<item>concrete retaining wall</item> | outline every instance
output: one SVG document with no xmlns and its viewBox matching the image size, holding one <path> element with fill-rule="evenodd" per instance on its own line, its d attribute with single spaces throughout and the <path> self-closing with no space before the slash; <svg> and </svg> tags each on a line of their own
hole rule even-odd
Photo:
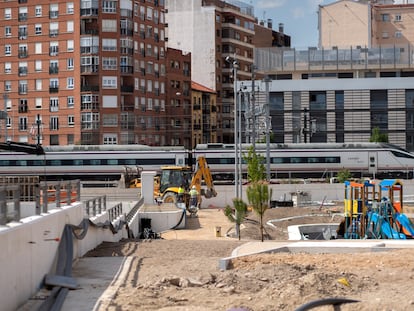
<svg viewBox="0 0 414 311">
<path fill-rule="evenodd" d="M 0 283 L 0 298 L 2 310 L 16 310 L 22 305 L 43 286 L 44 276 L 49 273 L 54 274 L 60 238 L 66 224 L 79 225 L 85 217 L 85 208 L 83 203 L 77 202 L 71 205 L 56 209 L 51 209 L 48 213 L 24 218 L 19 222 L 13 222 L 0 227 L 0 244 L 2 248 L 0 255 L 1 278 Z M 117 241 L 128 236 L 125 227 L 116 234 L 107 229 L 89 226 L 87 234 L 83 240 L 74 239 L 73 245 L 74 249 L 73 261 L 105 241 Z M 104 223 L 108 218 L 108 213 L 105 212 L 90 219 L 95 223 Z M 122 215 L 115 222 L 122 220 Z"/>
</svg>

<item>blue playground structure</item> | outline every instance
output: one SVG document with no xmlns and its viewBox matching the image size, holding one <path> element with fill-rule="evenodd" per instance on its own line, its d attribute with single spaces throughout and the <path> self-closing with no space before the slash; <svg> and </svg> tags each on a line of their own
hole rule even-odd
<svg viewBox="0 0 414 311">
<path fill-rule="evenodd" d="M 403 185 L 399 180 L 387 179 L 382 181 L 377 185 L 370 181 L 359 183 L 349 181 L 345 181 L 344 211 L 344 219 L 341 223 L 338 229 L 338 235 L 346 239 L 410 239 L 414 238 L 414 225 L 407 216 L 403 212 Z"/>
</svg>

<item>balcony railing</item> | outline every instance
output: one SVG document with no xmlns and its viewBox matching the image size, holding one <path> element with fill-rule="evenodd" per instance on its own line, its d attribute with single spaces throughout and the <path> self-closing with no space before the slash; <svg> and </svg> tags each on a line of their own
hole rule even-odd
<svg viewBox="0 0 414 311">
<path fill-rule="evenodd" d="M 98 92 L 99 90 L 99 85 L 85 85 L 81 86 L 81 92 Z"/>
<path fill-rule="evenodd" d="M 58 93 L 59 91 L 59 87 L 55 86 L 49 86 L 49 93 Z"/>
</svg>

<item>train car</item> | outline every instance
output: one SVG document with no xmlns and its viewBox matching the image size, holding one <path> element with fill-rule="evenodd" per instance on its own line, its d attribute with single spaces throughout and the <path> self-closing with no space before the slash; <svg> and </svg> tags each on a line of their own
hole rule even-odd
<svg viewBox="0 0 414 311">
<path fill-rule="evenodd" d="M 347 168 L 355 178 L 365 177 L 382 178 L 402 178 L 409 179 L 413 178 L 414 160 L 414 154 L 397 146 L 385 143 L 300 143 L 296 144 L 269 144 L 269 151 L 271 178 L 325 178 L 334 177 L 340 171 Z M 194 157 L 201 155 L 205 156 L 215 180 L 224 180 L 234 177 L 235 156 L 233 144 L 198 144 L 194 151 Z M 255 144 L 256 152 L 260 154 L 267 160 L 267 149 L 266 144 Z M 241 144 L 242 154 L 246 155 L 251 145 L 247 144 Z M 246 175 L 246 165 L 243 159 L 243 175 Z"/>
<path fill-rule="evenodd" d="M 86 180 L 118 180 L 129 170 L 135 171 L 142 170 L 159 170 L 162 165 L 186 165 L 188 160 L 188 151 L 182 147 L 152 147 L 144 145 L 72 145 L 70 146 L 56 146 L 44 147 L 45 155 L 40 155 L 28 154 L 20 152 L 16 152 L 4 151 L 0 152 L 0 175 L 15 176 L 23 175 L 28 176 L 39 176 L 45 180 L 79 179 Z"/>
</svg>

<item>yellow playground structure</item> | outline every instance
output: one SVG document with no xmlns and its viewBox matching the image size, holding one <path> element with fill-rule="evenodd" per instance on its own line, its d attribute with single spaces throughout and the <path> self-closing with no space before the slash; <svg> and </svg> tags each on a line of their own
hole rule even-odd
<svg viewBox="0 0 414 311">
<path fill-rule="evenodd" d="M 376 184 L 371 181 L 367 181 L 360 183 L 349 181 L 345 181 L 344 210 L 344 219 L 341 223 L 338 229 L 338 236 L 347 239 L 409 239 L 414 238 L 414 227 L 411 221 L 403 212 L 403 186 L 401 181 L 393 179 L 387 179 Z"/>
</svg>

